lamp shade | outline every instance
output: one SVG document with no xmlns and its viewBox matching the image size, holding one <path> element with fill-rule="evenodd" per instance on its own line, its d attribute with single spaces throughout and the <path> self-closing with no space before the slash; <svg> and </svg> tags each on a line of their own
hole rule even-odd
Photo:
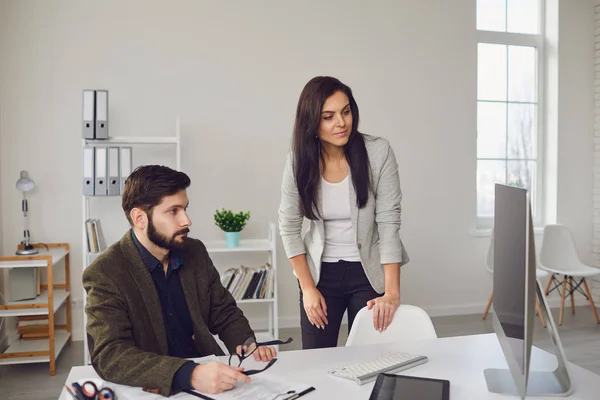
<svg viewBox="0 0 600 400">
<path fill-rule="evenodd" d="M 24 170 L 20 172 L 20 177 L 16 183 L 16 188 L 20 191 L 25 192 L 29 191 L 33 189 L 35 185 L 33 181 L 30 179 L 27 171 Z"/>
</svg>

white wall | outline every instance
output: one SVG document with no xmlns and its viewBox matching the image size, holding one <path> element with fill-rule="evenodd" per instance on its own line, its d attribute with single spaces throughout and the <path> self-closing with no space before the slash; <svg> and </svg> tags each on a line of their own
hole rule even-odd
<svg viewBox="0 0 600 400">
<path fill-rule="evenodd" d="M 0 252 L 3 249 L 2 228 L 3 227 L 2 220 L 4 198 L 1 191 L 2 185 L 2 165 L 3 163 L 0 158 Z M 5 322 L 0 322 L 1 325 L 3 325 L 0 329 L 0 352 L 4 351 L 8 345 L 7 340 Z M 3 154 L 2 151 L 3 111 L 2 103 L 0 100 L 0 156 Z M 3 35 L 4 17 L 3 19 L 5 4 L 0 1 L 0 37 L 5 36 Z M 4 289 L 4 272 L 0 271 L 0 290 Z M 0 99 L 2 98 L 2 92 L 4 91 L 3 82 L 0 75 Z M 0 39 L 0 60 L 4 52 L 3 41 Z"/>
<path fill-rule="evenodd" d="M 593 192 L 594 223 L 592 249 L 594 260 L 596 265 L 600 264 L 600 1 L 596 1 L 595 12 L 595 52 L 594 67 L 595 71 L 594 92 L 594 142 L 593 147 L 594 151 Z M 600 278 L 592 278 L 592 294 L 597 304 L 600 300 Z"/>
<path fill-rule="evenodd" d="M 190 213 L 195 236 L 206 240 L 222 237 L 212 221 L 213 210 L 220 207 L 252 210 L 252 220 L 241 237 L 263 236 L 269 220 L 276 221 L 282 168 L 290 142 L 296 103 L 303 85 L 315 75 L 331 74 L 352 86 L 361 111 L 361 130 L 388 138 L 396 151 L 404 194 L 402 235 L 412 260 L 403 270 L 402 301 L 422 306 L 435 315 L 483 311 L 492 283 L 483 266 L 488 239 L 469 235 L 475 225 L 476 111 L 476 41 L 474 0 L 437 1 L 387 0 L 366 6 L 360 1 L 235 3 L 184 1 L 24 2 L 4 1 L 5 14 L 0 39 L 0 105 L 3 117 L 0 133 L 0 166 L 4 251 L 11 251 L 20 238 L 19 196 L 10 183 L 21 168 L 27 168 L 38 186 L 30 201 L 32 234 L 37 241 L 67 241 L 73 246 L 72 277 L 75 297 L 81 297 L 81 207 L 80 100 L 82 88 L 107 88 L 110 92 L 111 135 L 172 135 L 175 115 L 182 117 L 182 168 L 192 177 Z M 591 253 L 591 152 L 581 151 L 591 138 L 591 101 L 584 90 L 594 82 L 581 65 L 592 65 L 584 48 L 593 46 L 593 23 L 587 24 L 588 1 L 561 2 L 567 17 L 562 22 L 561 36 L 579 43 L 563 58 L 560 79 L 571 79 L 561 87 L 568 99 L 560 103 L 560 120 L 568 135 L 560 141 L 558 219 L 573 228 L 584 252 Z M 279 243 L 279 285 L 281 324 L 298 325 L 297 284 Z M 111 201 L 115 216 L 109 225 L 126 226 L 117 201 Z M 586 183 L 569 182 L 573 176 L 583 176 Z M 74 310 L 75 326 L 80 323 L 81 310 Z"/>
<path fill-rule="evenodd" d="M 594 0 L 579 0 L 575 1 L 561 0 L 559 4 L 559 78 L 558 159 L 558 207 L 557 222 L 566 225 L 571 229 L 580 254 L 584 261 L 591 262 L 592 248 L 592 215 L 593 159 L 594 55 Z"/>
</svg>

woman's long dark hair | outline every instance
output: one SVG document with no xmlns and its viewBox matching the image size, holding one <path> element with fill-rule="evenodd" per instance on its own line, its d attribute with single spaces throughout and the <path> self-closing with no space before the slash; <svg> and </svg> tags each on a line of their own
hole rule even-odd
<svg viewBox="0 0 600 400">
<path fill-rule="evenodd" d="M 344 148 L 344 153 L 350 169 L 354 188 L 356 193 L 358 207 L 363 208 L 366 204 L 368 199 L 370 186 L 370 172 L 369 161 L 364 139 L 362 135 L 358 130 L 359 118 L 359 110 L 350 88 L 334 77 L 315 77 L 306 84 L 299 98 L 294 129 L 293 146 L 295 180 L 298 188 L 302 210 L 305 217 L 315 221 L 320 215 L 317 203 L 317 190 L 320 183 L 321 171 L 320 167 L 325 163 L 321 149 L 321 141 L 318 137 L 322 109 L 327 98 L 340 90 L 348 96 L 353 121 L 349 139 Z"/>
</svg>

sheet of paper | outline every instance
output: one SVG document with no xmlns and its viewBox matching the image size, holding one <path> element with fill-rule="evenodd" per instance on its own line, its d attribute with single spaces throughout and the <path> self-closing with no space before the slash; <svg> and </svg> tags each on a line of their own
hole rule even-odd
<svg viewBox="0 0 600 400">
<path fill-rule="evenodd" d="M 214 355 L 211 355 L 209 356 L 202 357 L 198 358 L 190 358 L 187 360 L 193 361 L 199 364 L 205 363 L 211 361 L 219 361 L 219 359 L 218 357 Z"/>
<path fill-rule="evenodd" d="M 306 384 L 295 382 L 265 374 L 266 375 L 258 374 L 251 377 L 251 383 L 238 383 L 232 390 L 217 394 L 203 394 L 216 400 L 283 400 L 308 388 Z M 187 399 L 191 400 L 194 396 L 188 395 Z"/>
</svg>

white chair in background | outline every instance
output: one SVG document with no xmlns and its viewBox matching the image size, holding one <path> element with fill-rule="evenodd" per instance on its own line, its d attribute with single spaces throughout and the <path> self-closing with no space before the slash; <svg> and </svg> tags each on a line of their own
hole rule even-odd
<svg viewBox="0 0 600 400">
<path fill-rule="evenodd" d="M 395 312 L 392 322 L 385 331 L 381 332 L 376 331 L 373 324 L 373 309 L 369 310 L 366 306 L 358 312 L 355 318 L 345 346 L 354 346 L 383 343 L 390 343 L 408 340 L 431 339 L 438 338 L 430 317 L 423 309 L 412 305 L 401 304 Z"/>
<path fill-rule="evenodd" d="M 582 263 L 579 257 L 571 234 L 567 227 L 562 225 L 547 225 L 544 229 L 544 233 L 540 257 L 540 267 L 549 272 L 551 276 L 545 291 L 547 296 L 553 290 L 558 289 L 561 294 L 561 302 L 559 320 L 559 325 L 562 325 L 565 299 L 567 295 L 567 283 L 569 286 L 568 296 L 570 296 L 571 302 L 572 314 L 575 314 L 574 295 L 574 291 L 578 291 L 588 300 L 597 323 L 600 322 L 587 282 L 586 278 L 600 275 L 600 268 L 589 266 Z M 562 282 L 555 275 L 564 275 Z M 551 284 L 555 282 L 555 286 L 550 290 Z M 582 283 L 586 292 L 581 290 Z M 579 283 L 575 279 L 580 278 Z"/>
<path fill-rule="evenodd" d="M 493 276 L 494 245 L 494 233 L 492 229 L 490 240 L 486 257 L 486 268 Z M 539 301 L 536 295 L 536 315 L 539 315 L 543 327 L 546 327 L 545 319 L 541 311 Z M 487 305 L 484 312 L 483 317 L 484 321 L 486 319 L 493 301 L 494 292 L 492 291 Z M 541 279 L 545 278 L 549 275 L 548 272 L 536 267 L 536 279 Z"/>
</svg>

